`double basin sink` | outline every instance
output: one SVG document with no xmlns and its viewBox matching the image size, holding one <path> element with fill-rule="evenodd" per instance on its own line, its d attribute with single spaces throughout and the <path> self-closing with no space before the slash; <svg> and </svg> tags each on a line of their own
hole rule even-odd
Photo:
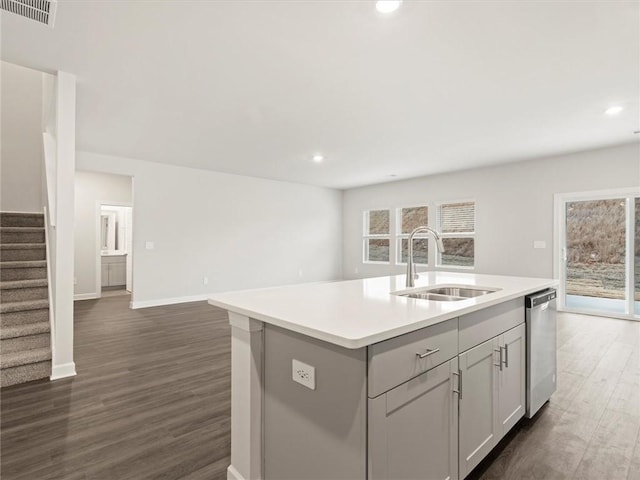
<svg viewBox="0 0 640 480">
<path fill-rule="evenodd" d="M 465 300 L 481 296 L 495 292 L 499 290 L 494 288 L 482 288 L 466 286 L 433 286 L 406 292 L 397 292 L 393 294 L 397 295 L 417 299 L 448 302 Z"/>
</svg>

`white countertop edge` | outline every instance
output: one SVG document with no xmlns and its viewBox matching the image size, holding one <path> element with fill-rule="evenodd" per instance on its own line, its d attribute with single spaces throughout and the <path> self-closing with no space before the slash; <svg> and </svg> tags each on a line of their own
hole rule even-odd
<svg viewBox="0 0 640 480">
<path fill-rule="evenodd" d="M 476 298 L 477 302 L 448 312 L 428 317 L 421 321 L 417 321 L 374 334 L 357 338 L 351 338 L 334 335 L 328 332 L 290 322 L 254 311 L 249 310 L 212 298 L 208 298 L 208 303 L 232 312 L 314 338 L 349 349 L 357 349 L 430 326 L 435 324 L 524 296 L 551 287 L 557 287 L 559 280 L 549 280 L 531 288 L 518 290 L 505 294 Z M 457 304 L 464 303 L 468 300 L 457 302 Z"/>
</svg>

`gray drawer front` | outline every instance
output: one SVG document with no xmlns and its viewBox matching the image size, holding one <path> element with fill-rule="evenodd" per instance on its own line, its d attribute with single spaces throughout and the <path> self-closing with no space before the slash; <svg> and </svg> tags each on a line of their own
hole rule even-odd
<svg viewBox="0 0 640 480">
<path fill-rule="evenodd" d="M 457 356 L 458 352 L 458 319 L 456 318 L 375 344 L 368 347 L 369 372 L 368 377 L 368 397 L 373 398 L 418 375 Z M 423 358 L 418 357 L 418 353 L 423 354 L 430 350 L 440 350 Z"/>
<path fill-rule="evenodd" d="M 476 346 L 521 324 L 525 321 L 524 301 L 523 296 L 519 298 L 509 301 L 481 310 L 459 317 L 459 349 L 460 353 Z"/>
</svg>

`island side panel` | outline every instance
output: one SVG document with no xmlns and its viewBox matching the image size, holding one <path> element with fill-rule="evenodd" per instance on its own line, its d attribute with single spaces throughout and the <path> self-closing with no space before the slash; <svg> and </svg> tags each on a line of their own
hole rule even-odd
<svg viewBox="0 0 640 480">
<path fill-rule="evenodd" d="M 264 362 L 264 479 L 366 479 L 366 446 L 367 442 L 366 413 L 366 384 L 367 366 L 366 348 L 350 350 L 270 325 L 265 325 L 264 334 L 265 347 Z M 293 381 L 291 361 L 295 359 L 315 368 L 315 391 Z"/>
<path fill-rule="evenodd" d="M 227 480 L 261 480 L 263 476 L 262 412 L 263 406 L 263 323 L 232 312 L 228 312 L 231 329 L 231 355 L 232 359 L 231 374 L 231 463 L 227 471 Z"/>
</svg>

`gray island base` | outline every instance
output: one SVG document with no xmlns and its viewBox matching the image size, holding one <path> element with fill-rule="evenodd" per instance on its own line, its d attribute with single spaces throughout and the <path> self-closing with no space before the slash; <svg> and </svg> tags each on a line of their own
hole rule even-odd
<svg viewBox="0 0 640 480">
<path fill-rule="evenodd" d="M 275 288 L 215 295 L 209 303 L 228 309 L 232 333 L 232 450 L 228 480 L 279 479 L 464 479 L 525 414 L 526 342 L 524 295 L 555 285 L 555 280 L 432 272 L 416 281 L 415 291 L 431 286 L 460 285 L 493 288 L 495 293 L 458 302 L 436 302 L 398 296 L 404 286 L 402 276 Z"/>
</svg>

